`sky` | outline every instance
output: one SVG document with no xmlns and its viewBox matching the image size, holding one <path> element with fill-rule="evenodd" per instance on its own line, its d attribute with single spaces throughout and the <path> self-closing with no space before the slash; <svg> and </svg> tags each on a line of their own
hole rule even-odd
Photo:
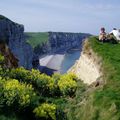
<svg viewBox="0 0 120 120">
<path fill-rule="evenodd" d="M 120 28 L 120 0 L 0 0 L 0 14 L 5 16 L 12 20 L 13 21 L 24 25 L 25 29 L 25 31 L 32 32 L 44 32 L 48 31 L 65 32 L 80 32 L 85 33 L 98 34 L 101 27 L 105 27 L 106 28 L 106 32 L 110 32 L 114 27 L 119 28 Z"/>
</svg>

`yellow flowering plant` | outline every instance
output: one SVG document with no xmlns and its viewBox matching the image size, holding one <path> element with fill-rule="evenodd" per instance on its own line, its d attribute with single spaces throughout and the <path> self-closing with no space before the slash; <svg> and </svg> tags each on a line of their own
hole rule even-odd
<svg viewBox="0 0 120 120">
<path fill-rule="evenodd" d="M 23 107 L 29 106 L 29 105 L 32 101 L 32 100 L 36 95 L 33 88 L 32 89 L 32 85 L 28 84 L 21 83 L 17 80 L 13 79 L 9 80 L 8 80 L 4 82 L 3 87 L 4 97 L 7 105 L 10 106 L 13 104 L 15 103 L 13 102 L 18 102 L 16 103 Z"/>
<path fill-rule="evenodd" d="M 33 110 L 33 113 L 35 113 L 35 116 L 39 118 L 43 118 L 42 117 L 46 118 L 46 119 L 50 117 L 52 120 L 56 120 L 56 116 L 55 113 L 56 115 L 56 110 L 57 108 L 55 104 L 52 104 L 44 103 L 42 104 Z"/>
<path fill-rule="evenodd" d="M 68 75 L 70 74 L 63 74 L 65 75 L 61 76 L 60 81 L 59 79 L 58 84 L 59 88 L 63 94 L 64 95 L 72 95 L 75 91 L 77 87 L 77 83 L 76 82 L 71 75 L 72 74 Z"/>
</svg>

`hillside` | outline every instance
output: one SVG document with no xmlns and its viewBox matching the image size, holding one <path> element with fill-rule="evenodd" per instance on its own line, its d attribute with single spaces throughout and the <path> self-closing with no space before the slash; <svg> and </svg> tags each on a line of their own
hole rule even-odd
<svg viewBox="0 0 120 120">
<path fill-rule="evenodd" d="M 81 65 L 77 66 L 77 70 L 79 66 L 82 70 L 89 65 L 92 67 L 85 69 L 86 71 L 86 76 L 88 76 L 87 80 L 94 80 L 89 84 L 83 84 L 80 79 L 78 79 L 75 75 L 70 73 L 62 75 L 58 74 L 55 74 L 51 77 L 44 74 L 39 73 L 39 71 L 33 69 L 30 71 L 23 68 L 15 68 L 17 69 L 10 68 L 6 68 L 4 60 L 7 59 L 0 55 L 0 84 L 1 88 L 0 101 L 1 106 L 0 107 L 0 120 L 27 120 L 25 119 L 33 120 L 39 120 L 39 119 L 43 120 L 47 119 L 48 120 L 90 120 L 120 120 L 120 108 L 119 110 L 120 102 L 120 97 L 119 99 L 120 91 L 120 86 L 119 88 L 120 80 L 120 73 L 119 75 L 120 67 L 120 53 L 119 55 L 120 48 L 120 44 L 104 43 L 100 43 L 97 37 L 91 37 L 84 42 L 83 46 L 82 53 L 88 60 L 80 59 L 80 61 L 85 61 L 84 64 L 89 63 L 82 68 Z M 103 73 L 99 75 L 101 76 L 93 77 L 97 74 L 93 71 L 97 69 L 96 65 L 99 65 L 98 72 Z M 81 71 L 78 70 L 78 72 L 74 72 L 77 74 Z M 87 70 L 92 70 L 92 75 L 91 72 Z M 79 65 L 79 59 L 77 63 Z M 74 70 L 76 66 L 74 66 L 73 69 Z M 83 82 L 85 82 L 83 76 Z M 85 77 L 85 72 L 83 72 L 84 74 Z M 81 74 L 80 77 L 81 79 Z"/>
<path fill-rule="evenodd" d="M 99 57 L 97 58 L 101 58 L 102 66 L 101 64 L 102 69 L 101 70 L 102 74 L 101 79 L 103 80 L 99 84 L 94 82 L 94 83 L 87 87 L 86 91 L 81 95 L 81 94 L 76 94 L 76 98 L 71 101 L 71 105 L 72 104 L 68 111 L 68 116 L 69 120 L 112 120 L 119 120 L 120 118 L 120 94 L 120 85 L 119 87 L 120 81 L 120 73 L 119 75 L 120 69 L 120 44 L 105 43 L 101 43 L 99 42 L 97 37 L 90 37 L 89 40 L 86 41 L 85 51 L 82 52 L 89 53 L 90 53 L 91 49 L 92 49 L 95 54 Z M 79 93 L 79 91 L 75 92 L 77 93 L 78 92 Z M 73 109 L 74 107 L 74 111 Z"/>
<path fill-rule="evenodd" d="M 42 44 L 48 42 L 49 36 L 48 38 L 49 34 L 46 32 L 27 32 L 25 33 L 27 37 L 27 42 L 34 48 L 38 46 L 38 45 L 42 46 Z"/>
<path fill-rule="evenodd" d="M 31 69 L 29 68 L 31 68 L 33 53 L 31 46 L 26 43 L 24 31 L 24 26 L 16 23 L 10 20 L 3 16 L 0 16 L 0 120 L 54 120 L 59 120 L 63 119 L 64 120 L 66 119 L 66 115 L 64 109 L 68 99 L 74 96 L 77 86 L 77 81 L 78 81 L 77 77 L 73 74 L 63 74 L 65 75 L 56 74 L 49 76 L 45 74 L 42 74 L 39 70 Z"/>
<path fill-rule="evenodd" d="M 51 76 L 44 74 L 34 69 L 28 70 L 24 68 L 31 68 L 33 52 L 31 46 L 26 43 L 25 37 L 27 37 L 28 43 L 32 45 L 33 49 L 37 52 L 44 53 L 50 52 L 52 53 L 63 50 L 67 50 L 73 47 L 82 47 L 83 39 L 91 35 L 90 34 L 76 33 L 51 32 L 49 33 L 24 33 L 24 26 L 13 22 L 4 16 L 0 16 L 0 120 L 60 120 L 120 120 L 120 60 L 120 44 L 106 43 L 102 43 L 98 41 L 98 37 L 93 36 L 84 41 L 82 50 L 81 57 L 71 69 L 72 73 L 67 73 L 62 75 L 58 74 L 54 74 Z M 24 67 L 17 67 L 22 66 Z"/>
<path fill-rule="evenodd" d="M 51 120 L 66 120 L 66 115 L 64 109 L 66 106 L 67 100 L 73 97 L 77 87 L 77 80 L 78 80 L 76 76 L 72 74 L 63 74 L 65 75 L 55 74 L 51 77 L 44 74 L 42 74 L 38 71 L 33 69 L 31 71 L 23 68 L 19 68 L 13 69 L 15 68 L 9 68 L 9 70 L 6 66 L 5 58 L 1 55 L 0 56 L 0 120 Z"/>
</svg>

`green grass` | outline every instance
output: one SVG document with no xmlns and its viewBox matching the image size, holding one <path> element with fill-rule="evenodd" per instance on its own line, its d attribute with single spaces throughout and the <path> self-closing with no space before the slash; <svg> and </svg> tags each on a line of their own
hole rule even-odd
<svg viewBox="0 0 120 120">
<path fill-rule="evenodd" d="M 113 117 L 116 120 L 120 119 L 120 44 L 102 43 L 98 42 L 97 39 L 98 38 L 93 37 L 89 39 L 90 45 L 94 51 L 95 52 L 100 56 L 102 57 L 103 64 L 102 68 L 103 67 L 104 80 L 106 80 L 106 84 L 104 86 L 102 90 L 97 90 L 94 94 L 94 102 L 95 106 L 97 106 L 100 110 L 101 108 L 101 113 L 102 115 L 104 110 L 111 109 L 111 111 L 106 111 L 106 115 L 104 115 L 105 120 L 110 119 Z"/>
<path fill-rule="evenodd" d="M 47 42 L 49 38 L 48 39 L 49 35 L 47 32 L 27 32 L 25 33 L 28 37 L 28 38 L 27 42 L 34 48 L 38 46 L 39 44 L 41 47 L 42 44 Z"/>
<path fill-rule="evenodd" d="M 120 82 L 120 44 L 103 43 L 98 42 L 96 39 L 97 38 L 90 38 L 90 44 L 95 52 L 100 56 L 102 57 L 103 64 L 102 68 L 103 67 L 104 78 L 106 81 L 106 85 L 104 86 L 104 90 L 102 91 L 101 96 L 106 96 L 108 99 L 116 101 L 118 98 L 119 100 L 120 99 L 120 96 L 119 98 L 120 92 L 120 86 L 119 88 Z M 119 101 L 120 104 L 120 100 Z"/>
<path fill-rule="evenodd" d="M 75 110 L 71 109 L 73 106 L 74 102 L 68 107 L 70 107 L 70 111 L 68 112 L 68 116 L 69 120 L 73 120 L 71 119 L 78 120 L 120 120 L 120 44 L 104 43 L 102 43 L 98 41 L 98 37 L 90 37 L 88 41 L 87 51 L 91 50 L 88 48 L 92 48 L 95 53 L 100 57 L 102 58 L 103 78 L 103 79 L 105 82 L 106 83 L 102 86 L 104 87 L 99 87 L 90 91 L 91 92 L 85 93 L 82 96 L 82 98 L 85 98 L 84 104 L 80 104 L 81 102 L 79 95 L 75 95 L 78 96 L 73 100 L 77 103 L 74 104 L 76 105 L 74 109 Z M 80 105 L 81 106 L 77 106 L 78 105 Z"/>
</svg>

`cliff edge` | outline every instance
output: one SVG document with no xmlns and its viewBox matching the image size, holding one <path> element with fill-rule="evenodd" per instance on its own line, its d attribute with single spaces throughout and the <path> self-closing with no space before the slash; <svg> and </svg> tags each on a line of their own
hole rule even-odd
<svg viewBox="0 0 120 120">
<path fill-rule="evenodd" d="M 70 104 L 70 108 L 68 111 L 68 118 L 71 120 L 119 120 L 120 118 L 120 68 L 120 44 L 114 44 L 109 42 L 103 43 L 99 42 L 98 37 L 94 36 L 92 36 L 84 43 L 82 52 L 81 57 L 76 64 L 71 70 L 75 73 L 79 74 L 78 76 L 86 83 L 85 79 L 87 80 L 88 84 L 84 89 L 78 88 L 76 93 L 76 97 L 72 100 Z M 91 79 L 90 84 L 88 81 Z M 96 80 L 101 82 L 93 82 L 96 81 Z M 72 109 L 75 108 L 74 110 Z"/>
<path fill-rule="evenodd" d="M 28 69 L 31 69 L 32 67 L 33 52 L 32 47 L 28 44 L 26 42 L 24 32 L 24 26 L 20 24 L 18 24 L 1 15 L 0 16 L 0 43 L 5 43 L 13 54 L 18 60 L 18 65 L 21 66 L 22 66 Z"/>
<path fill-rule="evenodd" d="M 81 79 L 84 83 L 88 84 L 92 84 L 92 83 L 97 81 L 101 78 L 102 74 L 101 69 L 101 60 L 99 56 L 98 58 L 98 56 L 91 48 L 89 44 L 88 39 L 86 39 L 83 44 L 83 46 L 81 54 L 79 60 L 77 60 L 73 67 L 68 71 L 71 72 L 77 75 L 77 77 Z"/>
</svg>

